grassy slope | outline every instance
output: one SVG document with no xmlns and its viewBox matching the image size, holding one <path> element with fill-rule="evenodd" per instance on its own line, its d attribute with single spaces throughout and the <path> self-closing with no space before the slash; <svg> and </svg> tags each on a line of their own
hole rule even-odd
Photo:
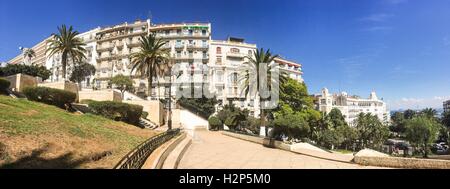
<svg viewBox="0 0 450 189">
<path fill-rule="evenodd" d="M 80 115 L 66 112 L 56 107 L 29 101 L 22 99 L 15 99 L 0 95 L 0 168 L 112 168 L 123 156 L 140 143 L 155 134 L 154 132 L 140 129 L 136 127 L 121 122 L 117 122 L 93 115 L 88 114 Z"/>
</svg>

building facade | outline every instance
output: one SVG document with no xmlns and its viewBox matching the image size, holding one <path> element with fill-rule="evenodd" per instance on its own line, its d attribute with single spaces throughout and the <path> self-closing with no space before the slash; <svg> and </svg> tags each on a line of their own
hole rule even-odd
<svg viewBox="0 0 450 189">
<path fill-rule="evenodd" d="M 212 32 L 211 23 L 188 23 L 154 24 L 147 20 L 106 27 L 99 27 L 78 35 L 85 42 L 86 55 L 86 62 L 96 66 L 96 74 L 81 82 L 81 87 L 87 89 L 103 89 L 111 87 L 108 80 L 119 74 L 133 77 L 136 93 L 155 99 L 168 98 L 170 86 L 172 92 L 171 96 L 175 96 L 182 88 L 191 90 L 205 88 L 216 96 L 222 104 L 232 103 L 241 108 L 247 108 L 256 115 L 259 115 L 258 109 L 259 105 L 253 98 L 247 97 L 241 93 L 242 87 L 238 81 L 243 64 L 248 63 L 248 58 L 257 48 L 256 44 L 245 43 L 244 39 L 232 38 L 225 40 L 211 40 Z M 177 79 L 185 82 L 182 86 L 169 85 L 172 79 L 168 74 L 153 79 L 152 86 L 152 91 L 148 92 L 147 79 L 141 79 L 135 72 L 131 72 L 132 65 L 129 56 L 133 53 L 139 51 L 139 38 L 152 33 L 158 38 L 166 42 L 165 48 L 173 58 L 181 74 Z M 50 57 L 44 53 L 47 46 L 47 39 L 34 47 L 37 55 L 34 60 L 37 64 L 44 65 L 52 72 L 49 82 L 62 81 L 61 54 L 56 54 Z M 280 70 L 299 82 L 303 82 L 301 64 L 280 58 L 276 58 L 274 62 L 280 65 Z M 69 56 L 67 65 L 66 78 L 69 78 L 74 64 Z M 9 61 L 11 63 L 21 63 L 21 55 Z"/>
<path fill-rule="evenodd" d="M 448 101 L 443 102 L 443 106 L 444 112 L 450 112 L 450 100 L 446 100 Z"/>
<path fill-rule="evenodd" d="M 46 62 L 46 57 L 47 41 L 49 38 L 46 39 L 40 42 L 31 48 L 35 53 L 35 56 L 30 59 L 31 61 L 32 62 L 28 62 L 27 58 L 21 53 L 21 54 L 8 61 L 9 64 L 20 64 L 25 63 L 33 65 L 36 65 L 45 66 Z"/>
<path fill-rule="evenodd" d="M 390 114 L 388 109 L 386 103 L 379 99 L 378 98 L 375 92 L 371 93 L 368 99 L 364 99 L 357 96 L 351 96 L 344 92 L 337 94 L 331 94 L 326 87 L 322 90 L 320 95 L 315 95 L 316 108 L 320 111 L 327 114 L 334 108 L 339 109 L 345 118 L 346 122 L 351 126 L 355 126 L 354 122 L 360 113 L 369 113 L 378 117 L 380 121 L 384 123 L 388 123 L 390 119 Z"/>
</svg>

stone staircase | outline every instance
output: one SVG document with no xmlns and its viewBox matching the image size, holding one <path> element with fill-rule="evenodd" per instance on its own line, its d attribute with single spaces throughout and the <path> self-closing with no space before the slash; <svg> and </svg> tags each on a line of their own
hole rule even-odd
<svg viewBox="0 0 450 189">
<path fill-rule="evenodd" d="M 139 122 L 139 126 L 141 126 L 143 128 L 151 129 L 153 130 L 158 128 L 160 126 L 158 125 L 157 124 L 152 122 L 152 121 L 142 118 L 140 118 Z"/>
</svg>

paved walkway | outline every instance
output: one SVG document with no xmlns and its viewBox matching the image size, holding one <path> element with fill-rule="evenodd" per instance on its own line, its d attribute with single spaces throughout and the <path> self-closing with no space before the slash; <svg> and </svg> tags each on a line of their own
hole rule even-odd
<svg viewBox="0 0 450 189">
<path fill-rule="evenodd" d="M 372 168 L 377 168 L 375 167 L 368 167 L 352 164 L 325 160 L 276 149 L 266 148 L 261 145 L 222 135 L 220 132 L 196 131 L 191 145 L 184 155 L 178 167 L 181 169 L 242 169 L 288 169 L 292 168 L 297 169 L 349 169 Z"/>
</svg>

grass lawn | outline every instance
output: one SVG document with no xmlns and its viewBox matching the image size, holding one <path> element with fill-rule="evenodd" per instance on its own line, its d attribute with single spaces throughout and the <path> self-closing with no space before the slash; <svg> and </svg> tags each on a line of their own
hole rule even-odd
<svg viewBox="0 0 450 189">
<path fill-rule="evenodd" d="M 125 123 L 113 121 L 99 116 L 87 114 L 82 115 L 67 112 L 56 107 L 23 99 L 15 99 L 5 96 L 0 95 L 0 168 L 111 168 L 125 155 L 136 146 L 147 139 L 156 134 L 154 131 L 144 130 Z"/>
</svg>

